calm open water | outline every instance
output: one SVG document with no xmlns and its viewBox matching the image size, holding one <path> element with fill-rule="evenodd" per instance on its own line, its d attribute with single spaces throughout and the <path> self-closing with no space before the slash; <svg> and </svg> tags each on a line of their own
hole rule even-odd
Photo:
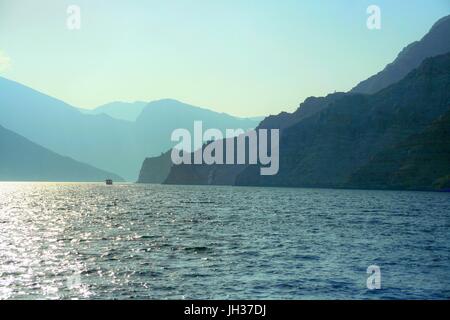
<svg viewBox="0 0 450 320">
<path fill-rule="evenodd" d="M 0 183 L 0 298 L 7 299 L 306 299 L 327 299 L 358 298 L 383 299 L 450 298 L 450 194 L 442 193 L 299 189 L 142 185 L 60 184 L 30 183 Z M 367 268 L 370 264 L 381 267 L 381 290 L 369 291 L 366 286 Z"/>
</svg>

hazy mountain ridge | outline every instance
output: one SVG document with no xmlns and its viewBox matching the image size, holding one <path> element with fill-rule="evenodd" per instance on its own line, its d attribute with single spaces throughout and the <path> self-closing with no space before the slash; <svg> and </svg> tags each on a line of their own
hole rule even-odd
<svg viewBox="0 0 450 320">
<path fill-rule="evenodd" d="M 77 108 L 13 81 L 0 77 L 0 124 L 38 144 L 57 153 L 111 172 L 117 173 L 131 181 L 135 181 L 144 158 L 160 154 L 173 146 L 170 135 L 173 130 L 185 126 L 187 119 L 204 120 L 205 128 L 226 126 L 232 128 L 244 125 L 258 125 L 256 121 L 238 118 L 187 105 L 174 100 L 164 100 L 152 102 L 146 106 L 145 111 L 136 122 L 115 119 L 105 114 L 92 115 L 82 113 Z M 164 114 L 161 110 L 167 105 L 167 101 L 172 105 L 176 105 L 184 113 L 172 114 L 172 117 L 158 118 L 159 114 Z M 183 121 L 175 120 L 181 115 L 185 117 Z"/>
<path fill-rule="evenodd" d="M 446 16 L 437 21 L 426 35 L 419 41 L 413 42 L 403 49 L 392 63 L 388 64 L 384 69 L 375 75 L 361 82 L 350 91 L 354 93 L 361 93 L 372 94 L 402 79 L 413 69 L 417 68 L 426 58 L 436 56 L 450 52 L 450 16 Z"/>
<path fill-rule="evenodd" d="M 17 134 L 0 126 L 0 181 L 53 181 L 92 182 L 103 181 L 106 179 L 113 179 L 117 181 L 124 181 L 121 177 L 74 160 L 70 158 L 61 156 L 32 142 Z"/>
</svg>

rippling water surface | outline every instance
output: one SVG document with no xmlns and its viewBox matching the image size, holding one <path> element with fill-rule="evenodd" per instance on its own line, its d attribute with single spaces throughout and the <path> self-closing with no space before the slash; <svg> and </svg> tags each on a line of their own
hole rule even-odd
<svg viewBox="0 0 450 320">
<path fill-rule="evenodd" d="M 337 190 L 138 185 L 64 184 L 22 183 L 0 183 L 0 298 L 9 299 L 248 299 L 417 298 L 433 299 L 450 297 L 450 194 L 439 193 Z M 378 265 L 381 269 L 382 290 L 370 291 L 366 286 L 368 265 Z"/>
</svg>

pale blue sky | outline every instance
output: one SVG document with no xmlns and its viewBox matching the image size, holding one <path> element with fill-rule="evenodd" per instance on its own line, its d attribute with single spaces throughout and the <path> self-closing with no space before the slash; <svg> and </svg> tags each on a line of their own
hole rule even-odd
<svg viewBox="0 0 450 320">
<path fill-rule="evenodd" d="M 293 111 L 306 97 L 324 95 L 331 92 L 348 90 L 358 82 L 379 71 L 388 63 L 392 61 L 404 46 L 422 37 L 437 19 L 450 13 L 450 0 L 341 0 L 156 0 L 152 1 L 134 0 L 0 0 L 0 75 L 27 85 L 79 107 L 91 108 L 115 100 L 129 101 L 171 98 L 235 115 L 248 116 L 275 114 L 281 111 Z M 380 5 L 382 15 L 382 30 L 373 31 L 366 28 L 367 7 L 372 4 Z M 81 31 L 69 31 L 66 27 L 66 9 L 71 3 L 81 7 Z"/>
</svg>

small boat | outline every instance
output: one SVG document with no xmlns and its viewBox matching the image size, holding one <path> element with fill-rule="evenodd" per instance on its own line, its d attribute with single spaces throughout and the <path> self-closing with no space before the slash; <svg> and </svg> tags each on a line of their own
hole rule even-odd
<svg viewBox="0 0 450 320">
<path fill-rule="evenodd" d="M 106 182 L 106 185 L 113 185 L 113 180 L 112 179 L 108 179 L 104 182 Z"/>
</svg>

